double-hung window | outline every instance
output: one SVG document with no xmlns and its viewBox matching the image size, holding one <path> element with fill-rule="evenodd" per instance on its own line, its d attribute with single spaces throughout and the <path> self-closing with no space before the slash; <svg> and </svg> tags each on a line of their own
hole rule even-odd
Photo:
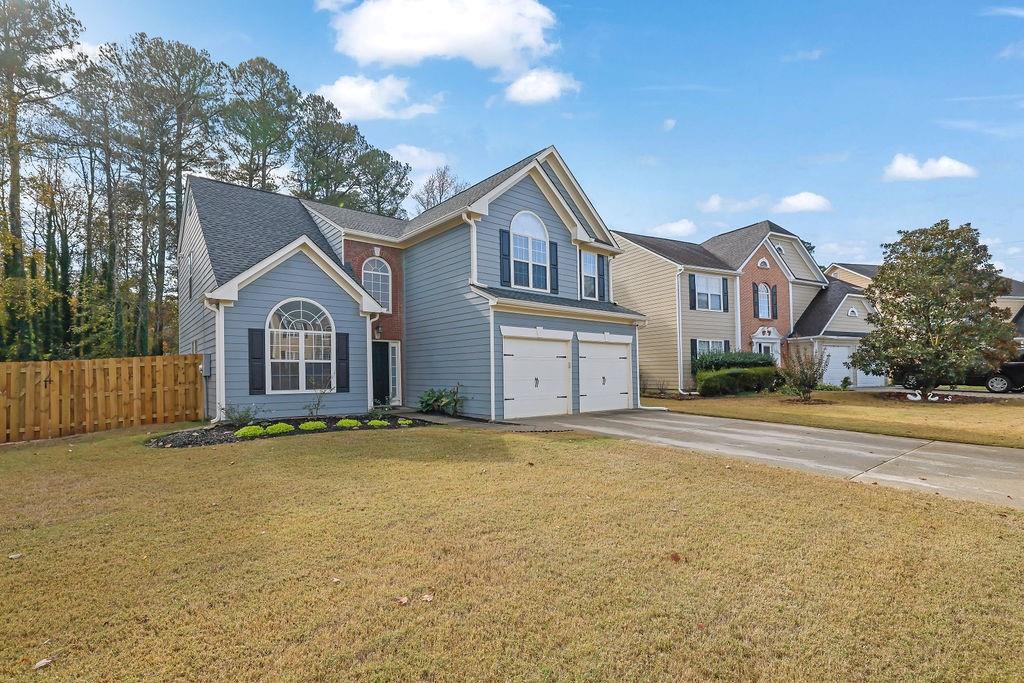
<svg viewBox="0 0 1024 683">
<path fill-rule="evenodd" d="M 597 285 L 598 287 L 598 258 L 596 254 L 589 252 L 582 252 L 582 294 L 583 298 L 596 300 L 598 297 Z"/>
<path fill-rule="evenodd" d="M 269 317 L 267 327 L 270 391 L 313 392 L 334 387 L 333 326 L 330 317 L 319 305 L 307 300 L 296 299 L 283 302 Z"/>
<path fill-rule="evenodd" d="M 725 344 L 724 340 L 697 340 L 697 355 L 699 356 L 711 353 L 725 353 Z"/>
<path fill-rule="evenodd" d="M 696 299 L 696 308 L 702 310 L 719 311 L 723 311 L 723 302 L 722 287 L 723 281 L 721 277 L 715 277 L 698 275 L 695 277 Z"/>
<path fill-rule="evenodd" d="M 512 284 L 517 287 L 548 291 L 549 270 L 548 239 L 546 230 L 541 220 L 533 212 L 521 211 L 513 217 L 510 228 L 512 245 Z"/>
</svg>

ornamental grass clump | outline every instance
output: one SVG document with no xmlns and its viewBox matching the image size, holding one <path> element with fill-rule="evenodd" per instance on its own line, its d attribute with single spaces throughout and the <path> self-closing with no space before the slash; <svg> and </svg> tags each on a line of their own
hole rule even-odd
<svg viewBox="0 0 1024 683">
<path fill-rule="evenodd" d="M 354 428 L 358 428 L 361 424 L 358 420 L 350 418 L 344 418 L 339 420 L 336 424 L 337 427 L 349 429 Z"/>
<path fill-rule="evenodd" d="M 276 423 L 266 428 L 266 434 L 271 435 L 275 435 L 287 433 L 294 431 L 296 429 L 293 425 L 286 423 Z"/>
<path fill-rule="evenodd" d="M 314 431 L 323 430 L 327 429 L 327 424 L 322 421 L 308 421 L 300 424 L 299 427 L 300 430 L 309 431 Z"/>
<path fill-rule="evenodd" d="M 366 424 L 372 428 L 381 428 L 389 426 L 389 422 L 385 420 L 371 419 Z"/>
<path fill-rule="evenodd" d="M 241 428 L 234 432 L 234 436 L 241 439 L 246 439 L 259 437 L 266 434 L 266 430 L 260 425 L 250 425 Z"/>
</svg>

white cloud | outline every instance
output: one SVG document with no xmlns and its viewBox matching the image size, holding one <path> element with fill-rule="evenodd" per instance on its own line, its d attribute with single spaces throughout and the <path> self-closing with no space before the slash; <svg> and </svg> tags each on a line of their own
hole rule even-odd
<svg viewBox="0 0 1024 683">
<path fill-rule="evenodd" d="M 814 254 L 821 263 L 837 262 L 858 263 L 871 262 L 874 257 L 874 253 L 869 251 L 869 246 L 866 241 L 849 240 L 845 241 L 834 241 L 817 244 Z"/>
<path fill-rule="evenodd" d="M 63 48 L 52 53 L 53 59 L 64 59 L 76 57 L 83 55 L 91 61 L 95 61 L 99 58 L 101 45 L 82 41 L 69 48 Z"/>
<path fill-rule="evenodd" d="M 824 55 L 824 49 L 812 49 L 810 50 L 803 50 L 783 56 L 781 61 L 786 62 L 817 61 Z"/>
<path fill-rule="evenodd" d="M 666 118 L 662 123 L 662 130 L 666 132 L 672 131 L 677 125 L 677 120 L 673 118 Z"/>
<path fill-rule="evenodd" d="M 1024 19 L 1024 7 L 1004 6 L 1002 7 L 991 7 L 982 12 L 982 16 L 1005 16 Z"/>
<path fill-rule="evenodd" d="M 514 80 L 505 90 L 506 99 L 519 104 L 539 104 L 559 98 L 565 92 L 579 92 L 582 86 L 569 74 L 545 68 L 537 68 L 526 72 Z"/>
<path fill-rule="evenodd" d="M 314 6 L 317 11 L 340 12 L 345 7 L 351 4 L 353 0 L 315 0 Z"/>
<path fill-rule="evenodd" d="M 832 210 L 831 202 L 824 196 L 810 192 L 805 191 L 796 194 L 784 197 L 772 207 L 773 211 L 781 213 L 814 212 L 820 212 Z"/>
<path fill-rule="evenodd" d="M 1000 59 L 1024 58 L 1024 41 L 1018 41 L 1013 43 L 1012 43 L 1003 48 L 998 55 Z"/>
<path fill-rule="evenodd" d="M 697 226 L 691 220 L 683 218 L 679 220 L 659 225 L 648 229 L 643 232 L 646 234 L 660 237 L 673 238 L 680 238 L 692 235 L 697 231 Z"/>
<path fill-rule="evenodd" d="M 430 58 L 449 59 L 465 59 L 479 68 L 497 68 L 508 75 L 526 69 L 532 61 L 552 53 L 559 46 L 545 35 L 556 23 L 554 12 L 536 0 L 494 0 L 490 2 L 471 2 L 464 0 L 365 0 L 357 4 L 333 0 L 317 0 L 317 8 L 333 12 L 332 25 L 337 34 L 335 49 L 363 65 L 371 64 L 412 66 Z"/>
<path fill-rule="evenodd" d="M 976 169 L 965 163 L 946 156 L 928 159 L 922 164 L 912 155 L 902 154 L 896 154 L 890 163 L 885 169 L 883 178 L 889 181 L 926 180 L 953 177 L 975 177 L 979 174 Z"/>
<path fill-rule="evenodd" d="M 957 119 L 958 120 L 941 120 L 936 123 L 941 126 L 948 129 L 979 133 L 1000 138 L 1015 138 L 1024 136 L 1024 125 L 1020 124 L 1000 125 L 996 125 L 978 121 Z"/>
<path fill-rule="evenodd" d="M 320 86 L 316 92 L 333 102 L 339 109 L 345 118 L 352 120 L 385 119 L 409 119 L 424 114 L 435 114 L 442 96 L 436 95 L 428 102 L 407 104 L 409 80 L 388 75 L 378 81 L 361 75 L 340 77 L 333 84 Z"/>
<path fill-rule="evenodd" d="M 697 206 L 699 210 L 705 213 L 711 213 L 726 212 L 731 213 L 747 211 L 760 207 L 767 203 L 767 197 L 763 196 L 758 196 L 745 200 L 733 199 L 714 193 L 705 200 L 698 202 Z"/>
<path fill-rule="evenodd" d="M 424 171 L 429 172 L 447 163 L 447 156 L 443 153 L 408 144 L 401 143 L 388 150 L 389 154 L 401 161 L 410 165 L 414 171 Z"/>
</svg>

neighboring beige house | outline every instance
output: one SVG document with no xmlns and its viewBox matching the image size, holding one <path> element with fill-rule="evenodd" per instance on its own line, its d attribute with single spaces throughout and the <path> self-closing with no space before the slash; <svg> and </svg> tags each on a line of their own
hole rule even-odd
<svg viewBox="0 0 1024 683">
<path fill-rule="evenodd" d="M 1008 295 L 996 298 L 996 306 L 1010 310 L 1009 317 L 1016 327 L 1016 340 L 1024 346 L 1024 283 L 1004 276 L 1009 289 Z M 875 264 L 845 263 L 833 263 L 825 269 L 826 275 L 852 284 L 865 289 L 875 276 L 879 266 Z"/>
<path fill-rule="evenodd" d="M 717 235 L 700 244 L 621 232 L 616 233 L 623 252 L 616 260 L 612 278 L 617 302 L 645 314 L 648 324 L 640 329 L 640 374 L 647 389 L 686 392 L 695 388 L 691 359 L 707 352 L 741 350 L 769 353 L 778 360 L 789 343 L 827 350 L 831 358 L 825 381 L 838 384 L 848 375 L 855 386 L 884 385 L 884 378 L 862 374 L 843 366 L 869 328 L 865 322 L 869 307 L 860 288 L 824 276 L 798 236 L 770 221 L 762 222 Z"/>
</svg>

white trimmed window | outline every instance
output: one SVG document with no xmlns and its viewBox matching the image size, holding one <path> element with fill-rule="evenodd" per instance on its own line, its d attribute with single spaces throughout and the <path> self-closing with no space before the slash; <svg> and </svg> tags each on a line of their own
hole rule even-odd
<svg viewBox="0 0 1024 683">
<path fill-rule="evenodd" d="M 292 299 L 281 303 L 269 316 L 267 324 L 268 366 L 268 392 L 313 392 L 334 387 L 333 323 L 326 311 L 314 302 L 302 299 Z"/>
<path fill-rule="evenodd" d="M 700 310 L 723 311 L 723 302 L 722 289 L 723 279 L 718 277 L 695 275 L 696 303 L 696 308 Z"/>
<path fill-rule="evenodd" d="M 770 289 L 767 284 L 761 283 L 758 288 L 758 318 L 765 319 L 770 319 L 772 314 L 771 305 L 771 294 Z"/>
<path fill-rule="evenodd" d="M 364 262 L 362 268 L 362 285 L 373 298 L 384 308 L 386 313 L 391 313 L 392 278 L 390 266 L 382 259 L 377 257 L 371 257 Z"/>
<path fill-rule="evenodd" d="M 697 340 L 697 355 L 699 356 L 711 353 L 725 353 L 725 340 Z"/>
<path fill-rule="evenodd" d="M 847 315 L 850 317 L 859 317 L 859 313 L 857 309 L 855 307 L 851 307 L 848 311 Z"/>
<path fill-rule="evenodd" d="M 583 298 L 587 299 L 598 300 L 598 255 L 590 252 L 581 252 L 582 262 L 582 294 Z"/>
<path fill-rule="evenodd" d="M 528 211 L 521 211 L 513 217 L 510 228 L 512 247 L 512 286 L 545 291 L 549 290 L 549 273 L 548 236 L 544 224 L 536 214 Z"/>
</svg>

